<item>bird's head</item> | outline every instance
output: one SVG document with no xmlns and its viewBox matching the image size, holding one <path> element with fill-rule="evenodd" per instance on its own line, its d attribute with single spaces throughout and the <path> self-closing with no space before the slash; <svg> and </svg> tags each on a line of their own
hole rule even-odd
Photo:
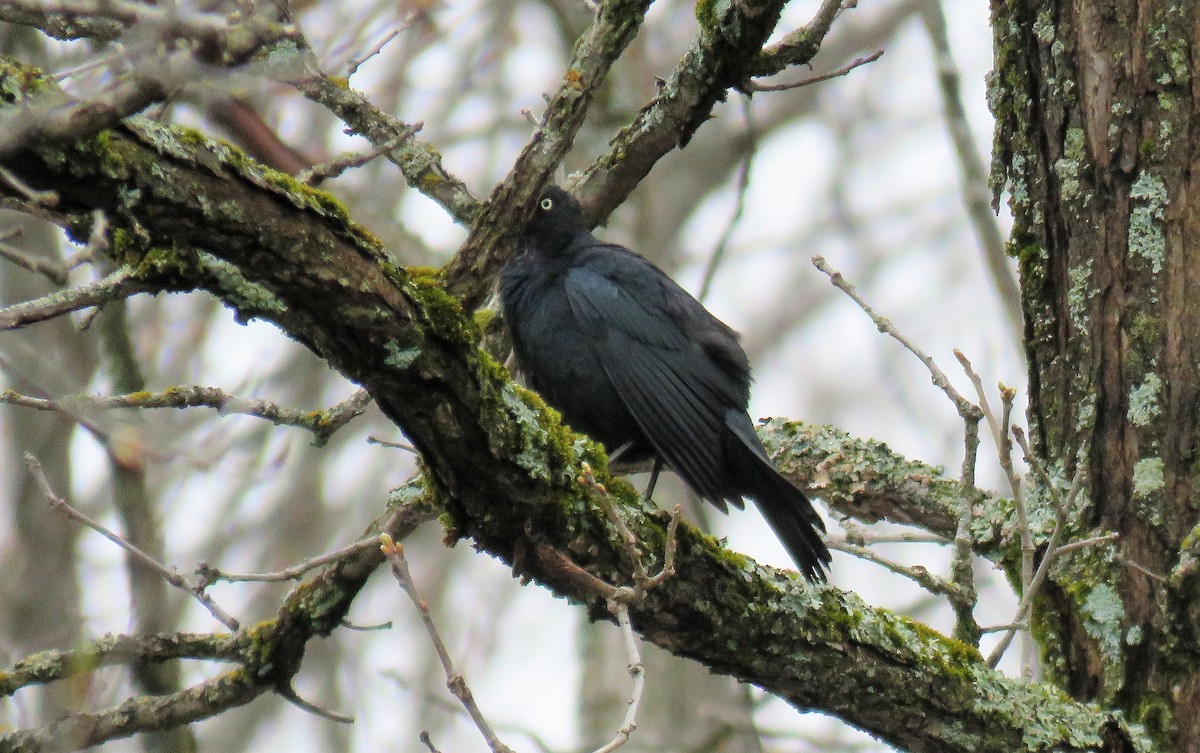
<svg viewBox="0 0 1200 753">
<path fill-rule="evenodd" d="M 534 214 L 526 228 L 523 235 L 549 250 L 560 248 L 568 243 L 580 231 L 586 229 L 582 214 L 582 208 L 576 199 L 563 189 L 553 184 L 546 187 L 539 198 Z"/>
</svg>

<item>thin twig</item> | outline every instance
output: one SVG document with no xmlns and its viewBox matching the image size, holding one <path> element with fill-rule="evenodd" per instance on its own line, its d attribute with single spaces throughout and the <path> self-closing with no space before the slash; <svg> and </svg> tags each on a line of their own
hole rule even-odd
<svg viewBox="0 0 1200 753">
<path fill-rule="evenodd" d="M 1165 584 L 1169 582 L 1167 578 L 1161 574 L 1155 572 L 1135 561 L 1127 558 L 1121 558 L 1125 563 L 1132 568 L 1160 583 Z"/>
<path fill-rule="evenodd" d="M 444 670 L 448 688 L 460 701 L 483 736 L 493 753 L 515 753 L 509 747 L 499 740 L 477 705 L 463 676 L 457 672 L 450 655 L 432 617 L 428 604 L 419 597 L 403 551 L 403 546 L 393 540 L 387 533 L 378 536 L 379 547 L 389 562 L 393 574 L 401 587 L 416 607 Z"/>
<path fill-rule="evenodd" d="M 969 645 L 978 646 L 980 635 L 978 623 L 974 619 L 973 611 L 977 601 L 972 565 L 973 541 L 971 531 L 976 493 L 975 477 L 979 443 L 979 417 L 978 413 L 973 416 L 964 416 L 964 455 L 960 477 L 962 487 L 958 495 L 957 520 L 950 570 L 951 579 L 958 588 L 958 592 L 949 594 L 952 608 L 956 614 L 955 637 Z"/>
<path fill-rule="evenodd" d="M 627 526 L 617 510 L 608 493 L 606 488 L 596 480 L 590 464 L 585 461 L 581 465 L 582 474 L 577 478 L 577 483 L 587 487 L 595 493 L 602 507 L 610 521 L 617 529 L 624 549 L 632 564 L 635 583 L 648 577 L 637 548 L 637 538 Z"/>
<path fill-rule="evenodd" d="M 360 66 L 381 52 L 384 47 L 410 26 L 406 23 L 392 30 L 387 34 L 374 46 L 360 58 L 354 58 L 349 61 L 346 77 L 350 78 L 354 76 Z"/>
<path fill-rule="evenodd" d="M 636 718 L 644 688 L 645 680 L 644 665 L 639 651 L 636 637 L 633 632 L 627 603 L 610 602 L 609 607 L 616 618 L 621 631 L 629 660 L 628 671 L 632 679 L 632 687 L 626 712 L 621 725 L 614 737 L 609 742 L 597 749 L 594 753 L 610 753 L 627 743 L 637 726 Z"/>
<path fill-rule="evenodd" d="M 1013 623 L 1018 626 L 1026 621 L 1035 596 L 1047 577 L 1053 561 L 1062 553 L 1078 546 L 1070 545 L 1059 547 L 1059 542 L 1066 526 L 1067 515 L 1083 488 L 1084 470 L 1083 464 L 1078 465 L 1070 487 L 1065 498 L 1061 497 L 1035 456 L 1028 452 L 1023 433 L 1018 427 L 1013 427 L 1012 432 L 1026 454 L 1027 462 L 1031 462 L 1036 470 L 1040 469 L 1055 507 L 1056 515 L 1055 526 L 1046 545 L 1045 552 L 1036 570 L 1025 580 L 1024 573 L 1022 596 Z M 994 669 L 1017 633 L 1015 628 L 1007 632 L 988 657 L 988 665 Z M 1025 654 L 1033 649 L 1030 640 L 1030 646 L 1023 647 L 1022 666 L 1027 667 L 1033 658 Z M 1086 540 L 1089 544 L 1103 543 L 1107 537 L 1102 536 Z"/>
<path fill-rule="evenodd" d="M 386 440 L 372 435 L 367 437 L 367 443 L 395 449 L 403 450 L 415 454 L 418 452 L 416 448 L 408 443 Z"/>
<path fill-rule="evenodd" d="M 24 456 L 25 463 L 38 486 L 53 508 L 65 514 L 70 518 L 92 529 L 123 549 L 145 566 L 159 573 L 168 583 L 190 594 L 200 602 L 214 618 L 233 631 L 240 630 L 240 623 L 226 612 L 209 597 L 200 586 L 191 583 L 174 570 L 166 567 L 127 540 L 71 506 L 54 492 L 39 460 L 33 454 L 26 452 Z"/>
<path fill-rule="evenodd" d="M 809 61 L 814 56 L 822 41 L 828 33 L 835 19 L 844 9 L 856 7 L 856 0 L 824 0 L 807 24 L 788 33 L 778 42 L 763 49 L 758 56 L 758 73 L 763 76 L 778 72 L 791 65 Z"/>
<path fill-rule="evenodd" d="M 827 540 L 858 546 L 866 546 L 878 544 L 905 543 L 938 544 L 950 544 L 950 540 L 938 534 L 925 532 L 902 531 L 894 534 L 883 534 L 869 531 L 857 525 L 850 518 L 839 522 L 844 532 L 844 538 L 831 538 Z"/>
<path fill-rule="evenodd" d="M 276 693 L 297 707 L 316 716 L 340 723 L 349 724 L 354 724 L 354 717 L 320 707 L 300 697 L 290 685 L 282 685 L 275 688 Z"/>
<path fill-rule="evenodd" d="M 306 573 L 318 567 L 346 558 L 359 552 L 379 545 L 378 536 L 370 536 L 332 552 L 304 560 L 297 564 L 275 572 L 257 573 L 232 573 L 226 572 L 206 562 L 201 562 L 194 571 L 206 587 L 217 582 L 279 582 L 291 580 L 298 580 Z"/>
<path fill-rule="evenodd" d="M 424 744 L 430 753 L 442 753 L 434 745 L 427 730 L 421 730 L 418 736 L 419 740 Z"/>
<path fill-rule="evenodd" d="M 856 68 L 873 62 L 879 59 L 885 52 L 881 49 L 869 55 L 857 58 L 846 65 L 833 71 L 790 83 L 774 84 L 760 84 L 753 82 L 748 84 L 747 89 L 752 92 L 776 92 L 790 90 L 804 87 L 846 75 Z"/>
<path fill-rule="evenodd" d="M 660 585 L 675 573 L 675 564 L 677 533 L 682 515 L 682 505 L 675 505 L 667 528 L 663 568 L 655 575 L 648 576 L 637 548 L 637 538 L 626 525 L 605 487 L 596 480 L 589 464 L 581 463 L 582 473 L 577 482 L 593 489 L 610 520 L 619 531 L 622 544 L 633 565 L 634 585 L 630 587 L 614 587 L 588 573 L 566 558 L 568 569 L 572 568 L 597 590 L 606 595 L 607 606 L 616 619 L 621 630 L 629 659 L 628 670 L 633 680 L 630 700 L 622 724 L 610 741 L 596 750 L 595 753 L 610 753 L 627 743 L 637 726 L 636 718 L 644 687 L 644 667 L 633 631 L 629 613 L 629 604 L 639 604 L 650 590 Z"/>
<path fill-rule="evenodd" d="M 1119 540 L 1120 534 L 1116 532 L 1111 532 L 1099 535 L 1067 543 L 1058 547 L 1056 551 L 1056 555 L 1061 555 L 1071 551 L 1114 541 Z"/>
<path fill-rule="evenodd" d="M 69 261 L 68 270 L 83 263 L 75 259 L 82 255 L 88 260 L 93 260 L 107 253 L 110 246 L 110 240 L 108 232 L 108 220 L 103 210 L 95 209 L 92 213 L 92 224 L 85 249 Z"/>
<path fill-rule="evenodd" d="M 362 625 L 350 622 L 350 621 L 343 619 L 340 623 L 345 629 L 353 631 L 366 632 L 382 631 L 391 629 L 395 626 L 392 621 Z M 373 543 L 377 544 L 377 538 Z"/>
<path fill-rule="evenodd" d="M 929 572 L 924 566 L 918 565 L 909 567 L 883 557 L 865 547 L 835 540 L 828 540 L 827 545 L 829 549 L 846 553 L 880 566 L 890 571 L 910 579 L 931 593 L 944 595 L 951 598 L 962 598 L 961 588 L 957 583 L 940 577 Z"/>
<path fill-rule="evenodd" d="M 739 165 L 735 188 L 736 196 L 734 210 L 708 260 L 697 297 L 700 302 L 704 302 L 709 294 L 717 272 L 727 253 L 732 236 L 744 214 L 751 170 L 758 147 L 757 135 L 752 116 L 752 111 L 749 96 L 742 96 L 742 103 L 745 128 L 746 152 Z"/>
<path fill-rule="evenodd" d="M 682 513 L 682 505 L 676 505 L 672 512 L 671 519 L 668 525 L 665 547 L 663 568 L 655 575 L 649 576 L 637 547 L 637 538 L 625 523 L 605 487 L 596 480 L 590 465 L 584 461 L 581 465 L 582 472 L 577 482 L 589 488 L 596 493 L 601 506 L 618 531 L 624 548 L 632 563 L 634 585 L 630 587 L 617 587 L 617 594 L 605 597 L 609 600 L 626 601 L 633 603 L 640 602 L 648 591 L 657 586 L 674 574 L 674 563 L 676 548 L 676 536 Z"/>
<path fill-rule="evenodd" d="M 962 351 L 957 348 L 952 351 L 955 357 L 959 362 L 976 391 L 979 406 L 992 433 L 995 445 L 999 448 L 1002 442 L 1003 433 L 995 414 L 992 410 L 980 377 L 969 360 Z"/>
<path fill-rule="evenodd" d="M 981 627 L 981 632 L 985 634 L 1007 631 L 1025 630 L 1029 627 L 1027 623 L 1008 623 L 1010 624 L 1005 624 Z"/>
<path fill-rule="evenodd" d="M 156 289 L 136 279 L 136 271 L 128 267 L 122 267 L 95 283 L 54 292 L 42 297 L 14 304 L 0 310 L 0 331 L 17 329 L 29 324 L 50 319 L 73 311 Z"/>
<path fill-rule="evenodd" d="M 0 257 L 28 271 L 41 275 L 57 286 L 62 287 L 68 283 L 68 268 L 62 264 L 33 256 L 11 245 L 7 241 L 21 234 L 20 227 L 6 232 L 0 238 Z"/>
<path fill-rule="evenodd" d="M 930 373 L 933 383 L 943 391 L 954 403 L 960 415 L 965 418 L 969 416 L 979 419 L 983 416 L 980 408 L 969 401 L 955 389 L 946 376 L 931 358 L 903 335 L 896 328 L 889 320 L 876 313 L 872 307 L 861 297 L 853 285 L 847 281 L 841 273 L 831 268 L 822 256 L 814 256 L 812 260 L 813 266 L 828 276 L 832 284 L 850 297 L 871 319 L 879 331 L 892 337 L 921 361 Z"/>
<path fill-rule="evenodd" d="M 1012 459 L 1012 446 L 1010 433 L 1006 427 L 996 416 L 990 405 L 980 377 L 971 363 L 961 351 L 956 348 L 953 352 L 976 391 L 980 407 L 991 431 L 998 455 L 998 460 L 1004 472 L 1014 499 L 1022 497 L 1021 477 L 1016 473 Z M 1007 416 L 1011 416 L 1011 409 L 1016 393 L 1014 389 L 1000 383 L 999 390 L 1003 406 L 1008 406 L 1005 410 Z M 1018 500 L 1018 504 L 1023 504 L 1023 500 Z"/>
<path fill-rule="evenodd" d="M 405 126 L 403 131 L 386 142 L 368 151 L 348 153 L 337 158 L 314 166 L 297 174 L 296 180 L 309 185 L 318 185 L 327 180 L 337 177 L 347 170 L 360 167 L 392 151 L 420 131 L 423 126 L 422 121 Z"/>
<path fill-rule="evenodd" d="M 29 186 L 10 170 L 4 166 L 0 166 L 0 180 L 33 204 L 45 207 L 51 207 L 56 206 L 60 197 L 54 191 L 40 191 Z"/>
</svg>

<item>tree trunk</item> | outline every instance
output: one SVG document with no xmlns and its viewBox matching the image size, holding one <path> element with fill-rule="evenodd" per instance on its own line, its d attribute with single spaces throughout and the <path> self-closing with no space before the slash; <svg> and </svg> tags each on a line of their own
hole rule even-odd
<svg viewBox="0 0 1200 753">
<path fill-rule="evenodd" d="M 1167 0 L 1035 3 L 1022 0 L 992 2 L 997 67 L 989 86 L 996 123 L 994 186 L 1009 192 L 1015 218 L 1011 249 L 1020 261 L 1030 379 L 1029 410 L 1036 453 L 1053 477 L 1068 483 L 1080 467 L 1088 491 L 1069 519 L 1076 536 L 1113 531 L 1120 537 L 1110 544 L 1074 550 L 1057 561 L 1050 585 L 1039 601 L 1034 624 L 1049 676 L 1077 699 L 1109 703 L 1145 725 L 1164 750 L 1200 751 L 1200 626 L 1196 480 L 1200 327 L 1200 28 L 1196 3 Z"/>
</svg>

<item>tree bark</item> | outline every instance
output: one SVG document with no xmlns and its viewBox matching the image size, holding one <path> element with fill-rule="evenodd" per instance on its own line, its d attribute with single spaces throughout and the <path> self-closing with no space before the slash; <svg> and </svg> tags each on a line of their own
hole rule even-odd
<svg viewBox="0 0 1200 753">
<path fill-rule="evenodd" d="M 1087 506 L 1071 513 L 1076 530 L 1116 531 L 1120 537 L 1114 545 L 1072 552 L 1059 562 L 1034 618 L 1045 664 L 1054 680 L 1076 698 L 1113 706 L 1144 725 L 1164 750 L 1200 750 L 1200 626 L 1195 605 L 1198 593 L 1197 452 L 1200 325 L 1200 102 L 1200 13 L 1193 2 L 1038 3 L 1009 0 L 992 4 L 997 63 L 990 98 L 997 118 L 993 188 L 1007 190 L 1016 220 L 1010 248 L 1020 261 L 1030 380 L 1029 406 L 1038 455 L 1045 466 L 1066 480 L 1081 466 L 1088 482 Z"/>
</svg>

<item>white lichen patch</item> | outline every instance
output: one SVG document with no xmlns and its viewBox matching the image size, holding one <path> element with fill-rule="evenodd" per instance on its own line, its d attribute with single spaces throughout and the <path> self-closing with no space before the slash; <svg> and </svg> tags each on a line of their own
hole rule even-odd
<svg viewBox="0 0 1200 753">
<path fill-rule="evenodd" d="M 1130 197 L 1133 201 L 1128 237 L 1130 253 L 1141 257 L 1149 262 L 1151 271 L 1155 274 L 1161 273 L 1165 256 L 1165 241 L 1160 223 L 1164 215 L 1164 210 L 1170 199 L 1165 186 L 1161 179 L 1143 171 L 1130 190 Z"/>
<path fill-rule="evenodd" d="M 1147 374 L 1144 382 L 1130 390 L 1127 414 L 1130 421 L 1136 426 L 1143 427 L 1149 425 L 1160 413 L 1159 399 L 1162 385 L 1161 380 L 1157 374 L 1152 372 Z"/>
<path fill-rule="evenodd" d="M 1084 619 L 1084 627 L 1089 636 L 1095 640 L 1103 658 L 1105 681 L 1106 686 L 1112 688 L 1119 687 L 1122 677 L 1122 648 L 1123 640 L 1122 623 L 1125 617 L 1125 610 L 1119 594 L 1114 587 L 1106 583 L 1100 583 L 1091 589 L 1084 601 L 1082 608 Z"/>
<path fill-rule="evenodd" d="M 1134 465 L 1133 474 L 1133 491 L 1135 499 L 1144 499 L 1163 488 L 1164 479 L 1162 458 L 1157 457 L 1139 459 Z"/>
<path fill-rule="evenodd" d="M 1083 130 L 1077 127 L 1072 127 L 1067 130 L 1064 141 L 1064 154 L 1054 163 L 1054 170 L 1060 181 L 1060 190 L 1062 198 L 1068 201 L 1072 201 L 1078 197 L 1081 191 L 1081 185 L 1079 176 L 1085 153 L 1085 136 Z"/>
<path fill-rule="evenodd" d="M 1091 284 L 1092 268 L 1092 262 L 1090 258 L 1082 263 L 1071 267 L 1068 272 L 1069 281 L 1068 300 L 1068 309 L 1072 323 L 1082 334 L 1088 330 L 1089 320 L 1087 312 L 1091 296 L 1095 292 Z"/>
</svg>

